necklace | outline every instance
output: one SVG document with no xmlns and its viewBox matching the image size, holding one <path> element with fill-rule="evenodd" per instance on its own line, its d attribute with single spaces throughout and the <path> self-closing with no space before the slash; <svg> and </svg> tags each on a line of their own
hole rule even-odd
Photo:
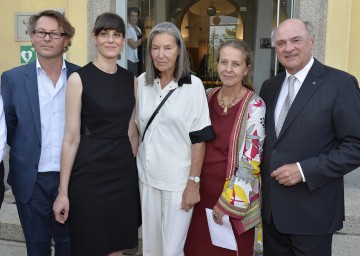
<svg viewBox="0 0 360 256">
<path fill-rule="evenodd" d="M 221 88 L 220 101 L 220 105 L 223 109 L 224 107 L 222 115 L 227 115 L 228 108 L 230 108 L 234 103 L 241 93 L 244 87 L 242 86 L 237 95 L 231 100 L 229 104 L 225 105 L 223 97 L 223 88 Z"/>
</svg>

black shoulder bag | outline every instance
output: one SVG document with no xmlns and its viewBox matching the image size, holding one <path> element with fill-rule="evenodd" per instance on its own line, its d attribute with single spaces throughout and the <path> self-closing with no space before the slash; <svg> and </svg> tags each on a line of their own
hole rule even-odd
<svg viewBox="0 0 360 256">
<path fill-rule="evenodd" d="M 173 89 L 168 92 L 168 93 L 161 102 L 156 109 L 150 118 L 145 128 L 144 132 L 142 136 L 142 141 L 144 140 L 145 134 L 149 126 L 155 117 L 158 113 L 160 109 L 163 105 L 165 102 L 170 96 L 174 91 L 176 88 Z"/>
</svg>

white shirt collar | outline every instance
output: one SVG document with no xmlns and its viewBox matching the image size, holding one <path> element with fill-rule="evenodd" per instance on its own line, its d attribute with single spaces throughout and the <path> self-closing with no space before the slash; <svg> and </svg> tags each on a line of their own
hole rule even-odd
<svg viewBox="0 0 360 256">
<path fill-rule="evenodd" d="M 36 70 L 43 70 L 45 72 L 41 66 L 41 65 L 38 59 L 36 59 Z M 66 66 L 65 61 L 63 58 L 62 65 L 62 70 L 64 70 L 65 69 L 66 71 Z"/>
<path fill-rule="evenodd" d="M 154 83 L 157 87 L 159 92 L 160 91 L 166 92 L 178 87 L 178 83 L 173 80 L 168 83 L 164 88 L 161 88 L 160 83 L 160 78 L 158 77 L 154 79 Z"/>
<path fill-rule="evenodd" d="M 307 65 L 305 65 L 305 67 L 294 75 L 299 81 L 301 85 L 303 83 L 306 77 L 314 62 L 314 58 L 312 56 L 311 58 Z M 288 77 L 291 75 L 286 69 L 286 81 L 288 81 Z"/>
</svg>

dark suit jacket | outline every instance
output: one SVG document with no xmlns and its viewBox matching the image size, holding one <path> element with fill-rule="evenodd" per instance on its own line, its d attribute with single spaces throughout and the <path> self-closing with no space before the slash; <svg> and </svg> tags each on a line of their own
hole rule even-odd
<svg viewBox="0 0 360 256">
<path fill-rule="evenodd" d="M 37 176 L 39 162 L 41 149 L 41 130 L 39 100 L 36 67 L 36 61 L 32 63 L 12 69 L 3 73 L 1 77 L 1 87 L 4 104 L 4 109 L 7 127 L 7 144 L 11 147 L 10 151 L 8 183 L 11 185 L 13 194 L 18 202 L 25 203 L 31 198 Z M 67 76 L 80 67 L 73 64 L 66 62 L 67 72 Z"/>
<path fill-rule="evenodd" d="M 266 134 L 263 159 L 261 166 L 262 180 L 262 217 L 269 225 L 271 213 L 272 214 L 275 226 L 281 232 L 288 234 L 311 235 L 319 235 L 331 233 L 342 228 L 344 217 L 344 199 L 343 176 L 360 165 L 360 92 L 356 78 L 342 71 L 324 65 L 315 59 L 314 63 L 302 85 L 290 109 L 278 138 L 275 133 L 274 112 L 281 87 L 285 77 L 285 72 L 264 82 L 260 95 L 267 105 L 266 122 Z M 289 187 L 281 185 L 274 179 L 269 174 L 282 165 L 300 162 L 306 181 Z"/>
</svg>

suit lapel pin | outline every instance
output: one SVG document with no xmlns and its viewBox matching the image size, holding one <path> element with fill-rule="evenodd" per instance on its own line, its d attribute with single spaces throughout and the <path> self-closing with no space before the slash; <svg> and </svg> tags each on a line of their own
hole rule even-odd
<svg viewBox="0 0 360 256">
<path fill-rule="evenodd" d="M 315 85 L 316 85 L 316 81 L 313 81 L 312 84 Z"/>
</svg>

